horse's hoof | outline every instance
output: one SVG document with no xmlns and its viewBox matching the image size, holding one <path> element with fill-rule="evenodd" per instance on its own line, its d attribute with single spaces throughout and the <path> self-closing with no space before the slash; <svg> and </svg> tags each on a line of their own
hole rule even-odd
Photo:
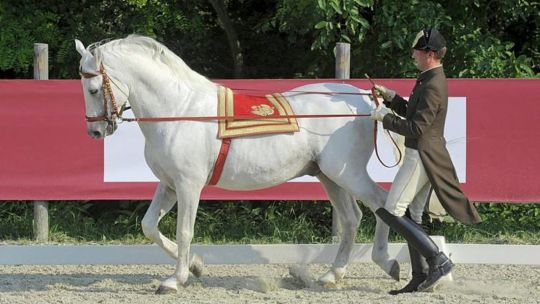
<svg viewBox="0 0 540 304">
<path fill-rule="evenodd" d="M 194 276 L 198 278 L 202 276 L 203 272 L 204 264 L 203 258 L 197 255 L 193 255 L 189 270 Z"/>
<path fill-rule="evenodd" d="M 399 263 L 395 260 L 394 260 L 390 270 L 389 274 L 394 280 L 399 281 L 400 281 L 400 268 Z"/>
<path fill-rule="evenodd" d="M 337 285 L 335 275 L 332 271 L 328 271 L 328 272 L 319 278 L 318 281 L 321 286 L 325 288 L 336 288 Z"/>
<path fill-rule="evenodd" d="M 163 295 L 166 294 L 175 294 L 177 293 L 177 289 L 176 289 L 169 287 L 161 285 L 160 285 L 158 289 L 156 290 L 155 294 Z"/>
</svg>

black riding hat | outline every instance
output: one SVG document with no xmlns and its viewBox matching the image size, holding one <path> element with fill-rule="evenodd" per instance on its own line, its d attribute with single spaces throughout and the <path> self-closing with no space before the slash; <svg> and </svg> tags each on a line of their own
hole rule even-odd
<svg viewBox="0 0 540 304">
<path fill-rule="evenodd" d="M 444 38 L 437 29 L 433 28 L 429 28 L 421 31 L 417 34 L 415 39 L 412 45 L 412 48 L 418 50 L 431 51 L 435 51 L 435 52 L 440 50 L 446 46 L 446 42 Z"/>
</svg>

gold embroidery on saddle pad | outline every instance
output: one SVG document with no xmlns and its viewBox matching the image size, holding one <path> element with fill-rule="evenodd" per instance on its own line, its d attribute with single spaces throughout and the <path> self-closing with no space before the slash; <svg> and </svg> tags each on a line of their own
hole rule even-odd
<svg viewBox="0 0 540 304">
<path fill-rule="evenodd" d="M 231 89 L 219 85 L 218 96 L 218 116 L 261 116 L 261 120 L 253 119 L 243 119 L 239 120 L 229 119 L 219 121 L 218 134 L 219 138 L 224 138 L 246 136 L 258 134 L 286 133 L 299 131 L 297 120 L 293 117 L 279 117 L 282 116 L 295 115 L 288 101 L 282 94 L 278 93 L 271 94 L 264 96 L 251 96 L 235 94 Z"/>
</svg>

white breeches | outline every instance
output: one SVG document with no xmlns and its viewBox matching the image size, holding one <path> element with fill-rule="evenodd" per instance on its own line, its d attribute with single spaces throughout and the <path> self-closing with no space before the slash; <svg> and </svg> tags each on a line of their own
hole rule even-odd
<svg viewBox="0 0 540 304">
<path fill-rule="evenodd" d="M 426 202 L 430 187 L 430 183 L 417 150 L 405 147 L 404 160 L 402 165 L 398 171 L 392 185 L 385 204 L 385 209 L 392 214 L 396 216 L 404 216 L 408 206 L 412 220 L 420 224 L 422 220 L 422 215 Z"/>
</svg>

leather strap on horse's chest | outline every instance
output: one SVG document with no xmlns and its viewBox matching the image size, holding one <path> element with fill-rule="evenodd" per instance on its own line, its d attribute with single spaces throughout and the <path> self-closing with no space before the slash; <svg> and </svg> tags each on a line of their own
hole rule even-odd
<svg viewBox="0 0 540 304">
<path fill-rule="evenodd" d="M 228 153 L 231 141 L 231 138 L 223 138 L 219 154 L 215 163 L 213 173 L 211 178 L 209 182 L 209 185 L 216 185 L 220 178 Z"/>
</svg>

